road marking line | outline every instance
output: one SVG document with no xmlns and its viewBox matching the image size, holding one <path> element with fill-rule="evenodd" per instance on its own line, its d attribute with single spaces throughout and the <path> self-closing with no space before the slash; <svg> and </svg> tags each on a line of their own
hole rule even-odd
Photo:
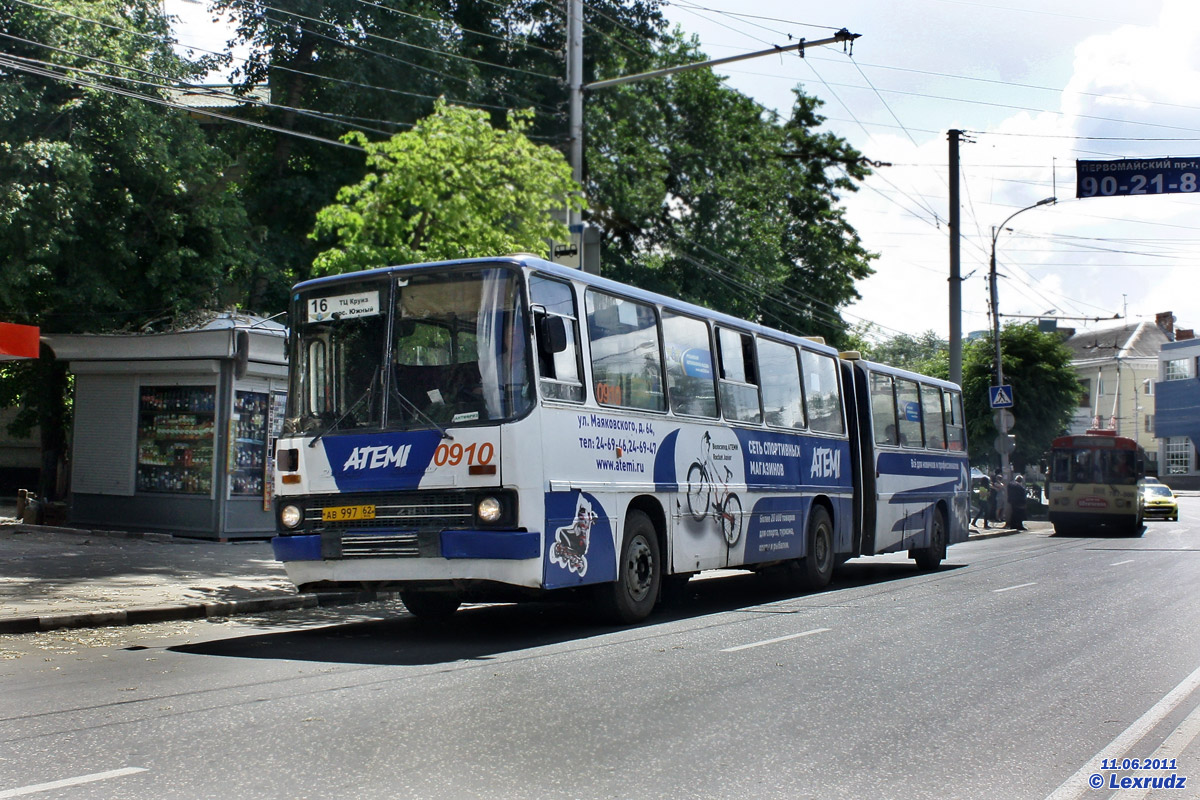
<svg viewBox="0 0 1200 800">
<path fill-rule="evenodd" d="M 799 638 L 830 631 L 832 629 L 824 628 L 819 628 L 803 632 L 747 644 L 723 649 L 719 652 L 734 652 Z"/>
<path fill-rule="evenodd" d="M 1000 593 L 1031 586 L 1037 585 L 1037 582 L 1029 582 L 1031 583 L 1026 583 L 995 590 L 993 590 L 993 593 Z"/>
<path fill-rule="evenodd" d="M 1048 800 L 1070 800 L 1081 797 L 1091 791 L 1088 781 L 1091 774 L 1097 772 L 1094 765 L 1097 759 L 1123 754 L 1136 742 L 1170 713 L 1200 685 L 1200 668 L 1197 668 L 1154 706 L 1090 759 L 1045 799 Z"/>
<path fill-rule="evenodd" d="M 41 792 L 130 775 L 147 771 L 147 768 L 136 768 L 130 767 L 75 777 L 61 780 L 0 791 L 0 800 Z"/>
<path fill-rule="evenodd" d="M 1164 741 L 1151 757 L 1160 759 L 1178 757 L 1200 734 L 1200 705 L 1188 715 L 1188 716 Z M 1128 789 L 1119 791 L 1113 795 L 1114 800 L 1141 800 L 1149 795 L 1150 789 L 1139 791 Z"/>
<path fill-rule="evenodd" d="M 1135 562 L 1134 558 L 1114 563 L 1109 566 L 1118 566 Z"/>
</svg>

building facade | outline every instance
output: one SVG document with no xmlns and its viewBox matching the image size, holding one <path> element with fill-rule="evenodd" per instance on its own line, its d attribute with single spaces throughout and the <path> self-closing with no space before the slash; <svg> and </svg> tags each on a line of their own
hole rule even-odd
<svg viewBox="0 0 1200 800">
<path fill-rule="evenodd" d="M 1196 449 L 1200 442 L 1200 340 L 1192 338 L 1178 339 L 1163 345 L 1158 364 L 1158 374 L 1155 389 L 1158 410 L 1155 417 L 1155 435 L 1159 438 L 1161 457 L 1160 478 L 1174 488 L 1200 489 L 1200 452 Z"/>
<path fill-rule="evenodd" d="M 1072 363 L 1083 389 L 1079 403 L 1068 432 L 1077 435 L 1094 428 L 1113 430 L 1119 435 L 1133 439 L 1146 450 L 1147 471 L 1153 474 L 1160 470 L 1161 453 L 1155 431 L 1156 399 L 1155 390 L 1160 371 L 1159 356 L 1161 348 L 1174 339 L 1173 314 L 1158 314 L 1155 322 L 1120 323 L 1107 327 L 1073 333 L 1064 340 L 1073 355 Z"/>
</svg>

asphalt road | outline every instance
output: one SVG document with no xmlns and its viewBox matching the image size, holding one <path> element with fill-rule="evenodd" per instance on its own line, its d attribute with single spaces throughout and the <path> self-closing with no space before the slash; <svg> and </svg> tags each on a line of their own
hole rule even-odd
<svg viewBox="0 0 1200 800">
<path fill-rule="evenodd" d="M 398 609 L 375 606 L 279 613 L 260 617 L 0 637 L 0 798 L 657 798 L 1110 798 L 1122 779 L 1187 778 L 1184 788 L 1133 789 L 1114 796 L 1200 798 L 1200 498 L 1183 498 L 1181 523 L 1151 522 L 1143 538 L 1064 538 L 1027 534 L 955 545 L 943 570 L 924 575 L 898 557 L 848 563 L 830 591 L 812 594 L 774 594 L 751 575 L 692 581 L 690 603 L 658 613 L 645 625 L 626 629 L 597 626 L 578 606 L 550 604 L 466 608 L 443 626 L 424 626 Z M 1175 769 L 1109 769 L 1102 761 L 1138 757 L 1176 758 Z"/>
</svg>

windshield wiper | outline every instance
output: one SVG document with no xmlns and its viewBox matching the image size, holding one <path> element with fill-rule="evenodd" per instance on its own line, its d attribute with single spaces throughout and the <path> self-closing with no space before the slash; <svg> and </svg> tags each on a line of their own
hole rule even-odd
<svg viewBox="0 0 1200 800">
<path fill-rule="evenodd" d="M 343 414 L 328 427 L 315 436 L 308 446 L 315 447 L 316 443 L 324 436 L 339 427 L 343 421 L 347 419 L 364 401 L 369 399 L 373 395 L 376 381 L 381 374 L 380 370 L 376 370 L 365 392 Z"/>
<path fill-rule="evenodd" d="M 453 436 L 448 433 L 448 431 L 423 412 L 411 401 L 402 395 L 396 387 L 393 379 L 391 389 L 391 395 L 401 403 L 410 413 L 424 421 L 437 430 L 440 434 L 442 439 L 453 441 Z"/>
</svg>

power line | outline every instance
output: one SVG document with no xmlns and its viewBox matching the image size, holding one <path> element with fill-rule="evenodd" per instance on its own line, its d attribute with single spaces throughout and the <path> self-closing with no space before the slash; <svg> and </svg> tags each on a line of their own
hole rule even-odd
<svg viewBox="0 0 1200 800">
<path fill-rule="evenodd" d="M 0 65 L 19 71 L 109 93 L 210 117 L 266 130 L 361 152 L 366 152 L 361 147 L 343 142 L 280 127 L 189 106 L 152 96 L 112 86 L 85 80 L 24 64 L 6 54 L 0 54 Z"/>
<path fill-rule="evenodd" d="M 488 67 L 553 80 L 558 77 L 548 74 L 476 59 L 447 51 L 418 45 L 378 34 L 360 30 L 353 32 L 367 39 L 374 39 L 450 58 Z M 349 33 L 345 26 L 260 3 L 260 7 L 267 10 L 331 27 L 343 34 Z M 335 40 L 347 47 L 359 48 L 356 45 Z M 301 32 L 316 33 L 300 26 Z M 263 19 L 270 19 L 264 14 Z"/>
</svg>

